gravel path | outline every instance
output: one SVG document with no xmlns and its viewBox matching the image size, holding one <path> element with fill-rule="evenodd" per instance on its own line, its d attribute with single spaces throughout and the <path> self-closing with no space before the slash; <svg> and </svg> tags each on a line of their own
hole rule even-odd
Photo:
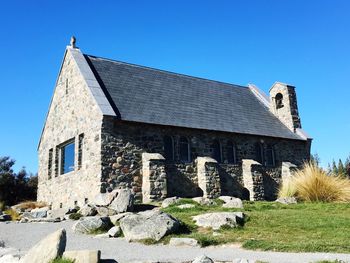
<svg viewBox="0 0 350 263">
<path fill-rule="evenodd" d="M 200 255 L 204 254 L 215 260 L 231 260 L 239 258 L 243 258 L 253 260 L 258 260 L 266 262 L 277 263 L 283 262 L 287 263 L 291 262 L 313 262 L 323 260 L 342 260 L 346 262 L 350 262 L 350 254 L 309 253 L 291 253 L 269 252 L 250 251 L 232 246 L 227 246 L 200 248 L 186 247 L 174 247 L 167 245 L 158 245 L 148 246 L 137 243 L 129 243 L 123 239 L 119 238 L 115 239 L 109 239 L 95 238 L 91 236 L 76 234 L 70 230 L 74 222 L 68 221 L 57 223 L 0 223 L 0 239 L 4 240 L 6 246 L 18 248 L 23 253 L 48 234 L 60 228 L 65 228 L 67 231 L 67 250 L 92 249 L 97 249 L 101 250 L 103 259 L 114 259 L 120 263 L 124 262 L 145 261 L 167 261 L 175 262 L 190 261 Z"/>
</svg>

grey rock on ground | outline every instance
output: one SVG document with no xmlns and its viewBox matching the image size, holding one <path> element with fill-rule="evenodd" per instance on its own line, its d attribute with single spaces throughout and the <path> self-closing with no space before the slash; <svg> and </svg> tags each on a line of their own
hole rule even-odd
<svg viewBox="0 0 350 263">
<path fill-rule="evenodd" d="M 97 210 L 95 205 L 91 204 L 86 204 L 82 206 L 78 212 L 79 213 L 84 217 L 91 216 L 95 216 L 97 214 Z"/>
<path fill-rule="evenodd" d="M 1 216 L 0 214 L 0 222 L 11 221 L 11 216 L 6 214 L 2 214 Z"/>
<path fill-rule="evenodd" d="M 182 209 L 188 209 L 193 208 L 196 206 L 193 204 L 185 204 L 177 206 L 177 208 Z"/>
<path fill-rule="evenodd" d="M 166 208 L 170 206 L 171 205 L 178 203 L 181 199 L 182 198 L 176 197 L 170 197 L 165 199 L 164 199 L 161 206 L 162 208 Z"/>
<path fill-rule="evenodd" d="M 243 223 L 244 217 L 243 213 L 241 212 L 215 212 L 213 213 L 208 213 L 199 215 L 192 217 L 195 222 L 196 225 L 202 227 L 210 227 L 215 230 L 217 230 L 221 227 L 225 225 L 232 227 L 236 227 L 241 224 Z"/>
<path fill-rule="evenodd" d="M 198 241 L 196 239 L 190 238 L 171 238 L 169 242 L 169 245 L 174 246 L 188 246 L 197 247 L 198 245 Z"/>
<path fill-rule="evenodd" d="M 118 213 L 122 213 L 133 210 L 133 207 L 134 197 L 130 189 L 118 189 L 118 194 L 114 199 L 109 206 L 109 208 L 114 210 Z"/>
<path fill-rule="evenodd" d="M 120 226 L 124 235 L 127 240 L 132 241 L 140 240 L 145 239 L 152 239 L 158 241 L 163 237 L 168 234 L 173 233 L 178 229 L 179 225 L 179 221 L 167 214 L 161 211 L 155 210 L 147 211 L 136 214 L 129 215 L 120 220 Z"/>
<path fill-rule="evenodd" d="M 57 258 L 62 256 L 66 246 L 66 233 L 65 229 L 59 229 L 59 230 L 49 235 L 38 243 L 28 251 L 26 255 L 21 259 L 20 263 L 46 263 L 53 259 Z"/>
<path fill-rule="evenodd" d="M 115 226 L 108 230 L 109 237 L 119 237 L 122 233 L 122 231 L 120 227 L 119 226 Z"/>
<path fill-rule="evenodd" d="M 74 263 L 96 263 L 100 262 L 101 252 L 98 250 L 76 250 L 72 251 L 65 251 L 63 255 L 64 258 L 74 259 Z"/>
<path fill-rule="evenodd" d="M 112 192 L 102 193 L 100 193 L 94 198 L 93 203 L 94 204 L 97 206 L 107 206 L 111 204 L 111 203 L 118 194 L 118 190 L 113 190 Z"/>
<path fill-rule="evenodd" d="M 102 207 L 97 207 L 97 211 L 98 215 L 105 217 L 108 216 L 112 216 L 118 213 L 117 212 L 117 211 L 114 210 L 107 207 L 104 207 L 100 206 Z"/>
<path fill-rule="evenodd" d="M 192 262 L 193 263 L 214 263 L 214 261 L 210 258 L 205 255 L 201 255 L 203 256 L 199 256 L 195 258 Z"/>
<path fill-rule="evenodd" d="M 215 200 L 210 199 L 203 197 L 195 197 L 191 199 L 201 205 L 216 205 L 217 203 L 216 204 Z"/>
<path fill-rule="evenodd" d="M 290 204 L 297 204 L 297 201 L 295 197 L 281 197 L 277 199 L 276 202 L 283 204 L 289 205 Z"/>
<path fill-rule="evenodd" d="M 114 225 L 118 224 L 119 221 L 123 218 L 128 215 L 130 215 L 133 213 L 129 212 L 125 212 L 127 213 L 122 213 L 110 216 L 109 215 L 110 220 Z"/>
<path fill-rule="evenodd" d="M 0 263 L 15 263 L 20 262 L 20 257 L 17 255 L 7 254 L 9 255 L 5 255 L 1 257 L 0 258 Z"/>
<path fill-rule="evenodd" d="M 241 199 L 239 198 L 228 196 L 220 196 L 219 199 L 223 201 L 224 201 L 223 207 L 228 208 L 236 208 L 243 209 L 243 203 Z"/>
<path fill-rule="evenodd" d="M 101 229 L 109 229 L 112 225 L 109 218 L 107 217 L 100 217 L 94 216 L 96 217 L 83 217 L 78 220 L 72 227 L 73 231 L 77 233 L 88 234 L 94 231 Z"/>
</svg>

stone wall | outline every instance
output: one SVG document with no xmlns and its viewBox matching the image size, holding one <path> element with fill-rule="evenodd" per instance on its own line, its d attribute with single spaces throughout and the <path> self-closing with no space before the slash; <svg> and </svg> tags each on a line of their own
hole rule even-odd
<svg viewBox="0 0 350 263">
<path fill-rule="evenodd" d="M 82 205 L 86 200 L 91 200 L 100 191 L 101 179 L 101 135 L 102 115 L 97 104 L 90 93 L 86 83 L 82 76 L 79 68 L 70 50 L 68 49 L 57 81 L 54 95 L 50 107 L 38 150 L 39 156 L 39 166 L 38 173 L 39 177 L 38 190 L 38 200 L 51 204 L 53 208 L 66 207 L 71 207 L 75 204 Z M 75 142 L 75 162 L 74 171 L 64 174 L 60 174 L 60 166 L 59 147 L 62 143 L 73 139 Z M 80 134 L 84 134 L 81 152 L 82 154 L 81 167 L 78 166 L 78 142 Z M 52 162 L 51 173 L 49 173 L 49 157 L 50 149 L 52 149 Z"/>
<path fill-rule="evenodd" d="M 165 170 L 165 159 L 162 155 L 155 153 L 142 153 L 142 173 L 143 177 L 142 188 L 142 200 L 145 204 L 154 201 L 164 200 L 167 196 L 167 178 Z"/>
<path fill-rule="evenodd" d="M 212 158 L 208 157 L 197 157 L 196 161 L 197 165 L 197 169 L 198 187 L 203 191 L 203 195 L 201 195 L 205 198 L 213 199 L 214 198 L 218 198 L 221 194 L 221 184 L 219 172 L 218 165 L 217 161 Z"/>
<path fill-rule="evenodd" d="M 222 146 L 222 162 L 218 164 L 222 194 L 233 195 L 242 197 L 244 193 L 242 174 L 242 159 L 256 159 L 256 142 L 263 142 L 264 147 L 274 145 L 276 163 L 276 167 L 263 167 L 264 182 L 267 186 L 267 193 L 263 194 L 271 199 L 274 194 L 276 185 L 280 182 L 282 161 L 289 161 L 299 165 L 305 160 L 309 158 L 311 144 L 307 141 L 294 141 L 290 140 L 237 134 L 172 127 L 151 125 L 138 123 L 120 121 L 110 117 L 104 117 L 102 132 L 102 190 L 105 191 L 116 188 L 132 188 L 136 195 L 136 199 L 142 200 L 142 160 L 141 156 L 143 152 L 164 154 L 163 139 L 165 135 L 172 136 L 174 140 L 175 156 L 175 161 L 167 161 L 165 167 L 167 176 L 168 196 L 177 196 L 192 197 L 204 194 L 198 186 L 197 168 L 195 162 L 197 157 L 211 156 L 213 150 L 211 147 L 213 140 L 219 140 Z M 186 136 L 190 142 L 191 162 L 179 162 L 179 136 Z M 229 141 L 235 143 L 237 163 L 232 165 L 227 162 L 228 153 L 226 146 Z M 269 180 L 272 184 L 268 185 Z"/>
</svg>

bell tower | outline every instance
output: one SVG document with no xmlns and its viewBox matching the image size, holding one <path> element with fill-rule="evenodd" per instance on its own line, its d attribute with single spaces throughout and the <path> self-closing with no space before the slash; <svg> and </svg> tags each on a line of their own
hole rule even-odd
<svg viewBox="0 0 350 263">
<path fill-rule="evenodd" d="M 281 122 L 285 124 L 291 131 L 296 132 L 297 129 L 301 129 L 301 123 L 298 111 L 297 99 L 296 96 L 295 87 L 284 83 L 277 82 L 270 88 L 270 110 L 273 114 L 279 118 Z"/>
</svg>

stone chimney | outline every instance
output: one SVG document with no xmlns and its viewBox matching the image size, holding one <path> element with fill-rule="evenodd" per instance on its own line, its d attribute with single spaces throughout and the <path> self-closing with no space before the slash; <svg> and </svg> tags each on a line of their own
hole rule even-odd
<svg viewBox="0 0 350 263">
<path fill-rule="evenodd" d="M 295 87 L 287 84 L 276 82 L 270 90 L 270 111 L 281 120 L 281 122 L 285 124 L 291 131 L 295 132 L 299 129 L 301 129 L 301 123 L 298 111 L 297 100 L 296 96 Z"/>
<path fill-rule="evenodd" d="M 76 48 L 76 40 L 75 36 L 72 36 L 70 42 L 71 49 L 72 48 Z"/>
</svg>

